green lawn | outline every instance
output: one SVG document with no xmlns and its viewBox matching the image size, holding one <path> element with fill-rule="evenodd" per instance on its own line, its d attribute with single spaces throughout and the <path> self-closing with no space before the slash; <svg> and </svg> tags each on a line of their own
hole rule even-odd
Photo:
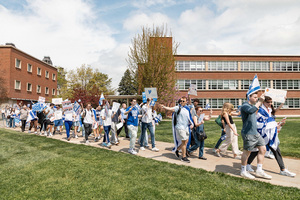
<svg viewBox="0 0 300 200">
<path fill-rule="evenodd" d="M 0 129 L 0 199 L 297 199 L 300 195 L 300 190 L 295 188 L 281 187 L 258 181 L 248 180 L 219 173 L 207 172 L 200 169 L 157 161 L 124 153 L 116 152 L 89 146 L 72 144 L 53 139 L 4 129 Z"/>
<path fill-rule="evenodd" d="M 300 158 L 300 124 L 299 119 L 288 119 L 286 125 L 282 129 L 279 135 L 280 143 L 280 149 L 283 156 L 287 156 L 291 157 Z M 213 121 L 216 119 L 211 119 L 211 121 L 206 121 L 204 127 L 205 125 L 205 130 L 208 137 L 205 141 L 205 147 L 214 148 L 214 147 L 221 135 L 221 130 L 219 126 Z M 162 121 L 156 128 L 155 136 L 156 140 L 160 141 L 169 142 L 173 143 L 173 137 L 172 132 L 171 121 Z M 239 134 L 241 133 L 242 125 L 242 120 L 234 118 L 237 128 Z M 239 142 L 239 147 L 242 151 L 243 143 L 241 135 L 238 140 Z M 121 135 L 125 136 L 124 130 L 122 130 Z M 139 129 L 138 136 L 139 136 L 141 130 Z"/>
</svg>

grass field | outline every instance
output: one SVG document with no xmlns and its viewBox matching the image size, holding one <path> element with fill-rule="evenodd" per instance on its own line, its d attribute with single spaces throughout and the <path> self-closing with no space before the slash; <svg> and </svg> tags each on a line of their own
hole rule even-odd
<svg viewBox="0 0 300 200">
<path fill-rule="evenodd" d="M 296 158 L 300 158 L 300 124 L 299 119 L 288 119 L 286 124 L 282 129 L 279 135 L 281 152 L 283 156 L 287 156 Z M 205 130 L 208 137 L 205 141 L 205 147 L 214 148 L 214 147 L 221 135 L 221 130 L 219 126 L 214 122 L 214 118 L 210 121 L 206 121 L 204 127 L 205 125 Z M 156 128 L 155 138 L 159 141 L 169 142 L 173 143 L 172 129 L 171 125 L 171 121 L 162 121 Z M 239 119 L 234 119 L 239 134 L 241 133 L 242 125 L 242 121 Z M 238 140 L 239 142 L 239 148 L 242 149 L 243 145 L 241 135 Z M 124 130 L 122 130 L 121 135 L 125 136 Z M 140 134 L 140 128 L 138 134 Z"/>
<path fill-rule="evenodd" d="M 264 182 L 248 180 L 230 176 L 220 173 L 207 172 L 200 169 L 161 162 L 132 155 L 89 146 L 72 144 L 48 138 L 8 130 L 0 129 L 0 199 L 297 199 L 300 195 L 300 189 L 276 186 Z"/>
</svg>

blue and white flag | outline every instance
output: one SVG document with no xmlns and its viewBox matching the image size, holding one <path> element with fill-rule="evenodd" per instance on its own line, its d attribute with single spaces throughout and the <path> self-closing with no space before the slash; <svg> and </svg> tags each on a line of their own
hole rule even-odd
<svg viewBox="0 0 300 200">
<path fill-rule="evenodd" d="M 31 110 L 29 113 L 26 121 L 28 122 L 33 120 L 37 118 L 34 112 Z"/>
<path fill-rule="evenodd" d="M 159 123 L 162 119 L 162 115 L 160 114 L 159 114 L 153 119 L 155 119 L 155 123 Z"/>
<path fill-rule="evenodd" d="M 32 105 L 32 111 L 40 111 L 41 109 L 41 104 L 39 102 Z"/>
<path fill-rule="evenodd" d="M 206 111 L 207 110 L 212 107 L 210 105 L 210 104 L 208 103 L 205 107 Z"/>
<path fill-rule="evenodd" d="M 99 105 L 102 105 L 103 100 L 105 100 L 103 93 L 102 92 L 99 100 Z"/>
<path fill-rule="evenodd" d="M 248 89 L 247 96 L 247 97 L 249 101 L 249 96 L 254 93 L 258 91 L 260 88 L 259 80 L 258 79 L 257 75 L 255 75 L 251 84 L 249 87 L 249 91 Z"/>
<path fill-rule="evenodd" d="M 73 105 L 73 110 L 78 116 L 80 113 L 80 105 L 76 100 Z"/>
<path fill-rule="evenodd" d="M 146 94 L 145 92 L 142 92 L 142 97 L 143 103 L 147 103 L 147 99 Z"/>
<path fill-rule="evenodd" d="M 155 106 L 155 103 L 157 103 L 153 100 L 152 100 L 149 105 L 151 106 Z"/>
</svg>

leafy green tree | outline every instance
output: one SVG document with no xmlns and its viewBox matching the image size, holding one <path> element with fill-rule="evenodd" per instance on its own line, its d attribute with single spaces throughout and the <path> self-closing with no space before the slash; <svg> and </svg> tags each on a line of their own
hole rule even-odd
<svg viewBox="0 0 300 200">
<path fill-rule="evenodd" d="M 141 94 L 145 87 L 156 87 L 157 89 L 159 102 L 164 103 L 173 103 L 177 91 L 175 86 L 176 80 L 175 64 L 175 60 L 174 55 L 176 55 L 179 44 L 173 41 L 172 37 L 172 33 L 164 26 L 150 28 L 146 27 L 142 27 L 142 31 L 141 34 L 137 34 L 132 40 L 132 45 L 129 52 L 127 61 L 130 69 L 136 82 L 138 86 L 138 93 Z"/>
<path fill-rule="evenodd" d="M 7 98 L 7 88 L 5 87 L 6 85 L 5 79 L 1 76 L 1 74 L 5 74 L 4 73 L 0 73 L 0 99 L 0 103 L 6 100 L 7 100 L 8 96 Z"/>
<path fill-rule="evenodd" d="M 132 95 L 137 94 L 137 83 L 136 85 L 135 80 L 131 73 L 129 69 L 126 69 L 123 76 L 122 77 L 121 82 L 120 80 L 118 91 L 120 95 Z"/>
</svg>

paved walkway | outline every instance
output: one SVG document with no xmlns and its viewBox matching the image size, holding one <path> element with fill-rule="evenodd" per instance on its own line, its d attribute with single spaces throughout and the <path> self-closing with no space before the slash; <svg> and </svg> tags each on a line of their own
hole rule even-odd
<svg viewBox="0 0 300 200">
<path fill-rule="evenodd" d="M 204 149 L 206 160 L 202 160 L 198 159 L 196 152 L 190 157 L 191 163 L 185 163 L 180 161 L 172 152 L 173 144 L 169 143 L 156 141 L 156 147 L 161 150 L 158 152 L 152 152 L 151 149 L 147 149 L 144 151 L 138 150 L 137 156 L 140 156 L 160 161 L 189 166 L 196 168 L 200 168 L 208 171 L 221 172 L 234 176 L 241 177 L 239 176 L 240 170 L 240 160 L 233 159 L 231 151 L 228 154 L 228 156 L 220 158 L 215 156 L 211 149 L 207 148 Z M 270 159 L 266 158 L 264 162 L 263 168 L 267 173 L 273 177 L 272 180 L 267 180 L 260 178 L 256 178 L 256 180 L 267 182 L 277 185 L 292 187 L 296 187 L 300 189 L 300 160 L 296 159 L 284 158 L 284 162 L 286 167 L 292 172 L 296 173 L 298 175 L 293 178 L 279 175 L 279 168 L 275 159 Z M 120 144 L 117 146 L 113 145 L 110 150 L 120 152 L 127 153 L 129 145 L 129 139 L 124 138 L 120 136 Z M 68 142 L 76 144 L 85 144 L 83 141 L 84 137 L 80 137 L 77 139 L 73 138 Z M 101 142 L 94 142 L 92 137 L 90 137 L 90 144 L 88 145 L 98 148 L 106 148 L 101 146 L 100 147 Z M 56 139 L 67 142 L 65 133 L 62 135 L 57 134 L 50 138 Z M 13 130 L 19 131 L 20 127 Z M 136 150 L 137 150 L 139 145 L 136 145 Z M 256 161 L 252 162 L 256 165 Z M 0 126 L 3 128 L 2 123 Z"/>
</svg>

